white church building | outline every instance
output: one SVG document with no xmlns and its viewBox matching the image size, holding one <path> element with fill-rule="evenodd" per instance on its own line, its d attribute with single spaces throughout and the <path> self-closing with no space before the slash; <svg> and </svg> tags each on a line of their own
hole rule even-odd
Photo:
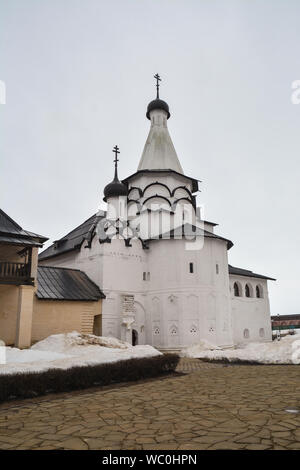
<svg viewBox="0 0 300 470">
<path fill-rule="evenodd" d="M 159 78 L 157 74 L 157 97 L 149 103 L 146 115 L 150 122 L 150 131 L 136 172 L 120 181 L 118 177 L 118 157 L 119 149 L 115 147 L 115 175 L 113 181 L 104 188 L 104 200 L 107 204 L 107 210 L 98 212 L 40 254 L 39 265 L 46 266 L 77 268 L 84 272 L 100 287 L 106 298 L 102 301 L 102 335 L 116 337 L 137 344 L 150 344 L 162 350 L 178 350 L 203 340 L 224 347 L 232 347 L 238 344 L 253 341 L 270 341 L 272 337 L 267 281 L 273 278 L 228 265 L 228 252 L 234 243 L 214 232 L 217 224 L 204 220 L 196 201 L 199 181 L 192 177 L 185 175 L 171 139 L 167 126 L 170 115 L 168 104 L 159 98 Z"/>
</svg>

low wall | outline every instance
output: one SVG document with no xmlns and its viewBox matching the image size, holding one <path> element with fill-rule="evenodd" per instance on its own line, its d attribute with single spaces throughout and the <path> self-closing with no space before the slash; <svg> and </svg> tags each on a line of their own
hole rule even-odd
<svg viewBox="0 0 300 470">
<path fill-rule="evenodd" d="M 53 334 L 66 333 L 71 332 L 75 330 L 82 333 L 92 334 L 95 327 L 96 329 L 95 334 L 101 335 L 101 317 L 96 319 L 94 317 L 101 314 L 102 300 L 89 302 L 79 301 L 40 300 L 36 296 L 34 300 L 33 311 L 32 342 L 37 342 Z"/>
</svg>

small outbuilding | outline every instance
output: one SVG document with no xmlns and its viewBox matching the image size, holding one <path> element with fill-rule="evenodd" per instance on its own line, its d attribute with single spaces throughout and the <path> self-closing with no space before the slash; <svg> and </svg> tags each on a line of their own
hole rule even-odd
<svg viewBox="0 0 300 470">
<path fill-rule="evenodd" d="M 52 334 L 70 332 L 76 330 L 83 333 L 93 333 L 100 336 L 102 329 L 102 300 L 105 296 L 98 286 L 83 272 L 77 269 L 61 268 L 56 268 L 44 266 L 37 267 L 38 250 L 48 238 L 25 230 L 0 209 L 0 341 L 21 348 L 29 347 L 32 343 L 40 340 Z"/>
<path fill-rule="evenodd" d="M 102 330 L 101 326 L 102 300 L 105 296 L 96 284 L 83 272 L 77 269 L 59 268 L 43 266 L 39 266 L 37 273 L 37 289 L 33 307 L 32 342 L 38 341 L 52 334 L 65 333 L 75 330 L 83 333 L 90 334 L 101 335 Z"/>
</svg>

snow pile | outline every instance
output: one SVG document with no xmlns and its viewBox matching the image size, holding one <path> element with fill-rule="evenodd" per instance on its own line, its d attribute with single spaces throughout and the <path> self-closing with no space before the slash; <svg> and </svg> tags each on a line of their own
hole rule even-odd
<svg viewBox="0 0 300 470">
<path fill-rule="evenodd" d="M 113 337 L 101 337 L 93 335 L 87 334 L 81 334 L 75 331 L 67 334 L 60 334 L 52 335 L 41 341 L 32 346 L 31 349 L 35 350 L 46 351 L 53 351 L 63 353 L 73 352 L 75 351 L 82 352 L 84 349 L 80 346 L 87 346 L 94 345 L 103 346 L 109 348 L 127 349 L 132 346 L 130 344 Z"/>
<path fill-rule="evenodd" d="M 200 342 L 194 345 L 189 347 L 182 351 L 181 355 L 187 357 L 191 357 L 193 358 L 198 357 L 198 354 L 202 354 L 203 351 L 214 350 L 220 350 L 222 349 L 205 340 L 201 340 Z"/>
<path fill-rule="evenodd" d="M 148 345 L 133 346 L 128 343 L 119 340 L 115 338 L 105 337 L 99 337 L 92 335 L 84 335 L 73 331 L 73 333 L 52 335 L 45 339 L 37 343 L 29 349 L 20 350 L 16 348 L 6 347 L 6 364 L 0 364 L 0 374 L 8 374 L 22 372 L 38 372 L 47 370 L 52 368 L 67 369 L 73 367 L 115 362 L 134 358 L 151 357 L 162 355 L 159 351 Z"/>
<path fill-rule="evenodd" d="M 6 363 L 18 363 L 31 362 L 43 360 L 45 361 L 50 360 L 62 359 L 66 357 L 64 354 L 56 353 L 52 351 L 35 351 L 28 349 L 21 350 L 17 348 L 7 347 L 6 350 Z"/>
<path fill-rule="evenodd" d="M 254 362 L 265 364 L 300 364 L 300 334 L 290 335 L 283 338 L 279 341 L 275 340 L 271 342 L 257 343 L 253 342 L 235 349 L 227 349 L 223 350 L 216 347 L 212 351 L 210 346 L 206 348 L 200 345 L 191 346 L 191 347 L 182 352 L 183 356 L 213 360 L 225 360 L 231 362 L 237 362 L 241 361 Z"/>
</svg>

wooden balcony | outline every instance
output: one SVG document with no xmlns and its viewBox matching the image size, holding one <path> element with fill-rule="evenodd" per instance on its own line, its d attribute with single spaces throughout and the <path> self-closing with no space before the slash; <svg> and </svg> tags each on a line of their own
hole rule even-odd
<svg viewBox="0 0 300 470">
<path fill-rule="evenodd" d="M 0 260 L 0 284 L 11 284 L 15 285 L 28 284 L 33 284 L 33 279 L 30 275 L 30 263 L 22 263 L 6 262 L 8 261 L 2 262 Z"/>
</svg>

